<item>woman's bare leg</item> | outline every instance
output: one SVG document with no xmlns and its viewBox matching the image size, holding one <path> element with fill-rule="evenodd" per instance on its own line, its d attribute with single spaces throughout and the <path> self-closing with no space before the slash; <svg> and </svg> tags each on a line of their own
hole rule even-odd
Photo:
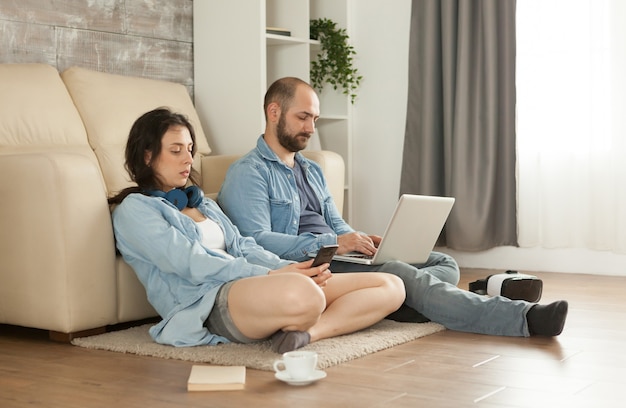
<svg viewBox="0 0 626 408">
<path fill-rule="evenodd" d="M 239 330 L 249 338 L 263 339 L 275 334 L 272 347 L 281 352 L 300 347 L 313 341 L 353 332 L 370 326 L 398 308 L 405 300 L 405 289 L 401 279 L 393 275 L 382 273 L 367 272 L 369 273 L 334 274 L 322 289 L 310 278 L 300 274 L 291 273 L 241 279 L 233 284 L 229 293 L 228 304 L 231 317 Z"/>
<path fill-rule="evenodd" d="M 368 327 L 381 320 L 386 316 L 400 307 L 405 300 L 405 289 L 401 279 L 391 274 L 370 272 L 366 273 L 334 274 L 327 282 L 323 290 L 326 295 L 327 307 L 317 323 L 308 330 L 312 341 L 349 333 Z"/>
<path fill-rule="evenodd" d="M 232 320 L 242 334 L 250 338 L 257 339 L 267 338 L 279 330 L 290 331 L 306 331 L 316 324 L 326 307 L 325 295 L 321 288 L 310 278 L 304 275 L 296 273 L 283 273 L 285 274 L 268 275 L 241 279 L 235 282 L 230 289 L 228 300 L 228 307 Z"/>
</svg>

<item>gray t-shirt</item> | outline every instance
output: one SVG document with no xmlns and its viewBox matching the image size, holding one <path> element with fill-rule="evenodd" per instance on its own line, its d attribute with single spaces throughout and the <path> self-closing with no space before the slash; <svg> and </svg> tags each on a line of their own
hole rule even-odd
<svg viewBox="0 0 626 408">
<path fill-rule="evenodd" d="M 298 235 L 307 232 L 316 234 L 327 233 L 335 233 L 326 223 L 321 214 L 321 206 L 319 201 L 304 175 L 300 164 L 297 161 L 293 169 L 296 182 L 299 192 L 301 204 L 301 211 Z"/>
</svg>

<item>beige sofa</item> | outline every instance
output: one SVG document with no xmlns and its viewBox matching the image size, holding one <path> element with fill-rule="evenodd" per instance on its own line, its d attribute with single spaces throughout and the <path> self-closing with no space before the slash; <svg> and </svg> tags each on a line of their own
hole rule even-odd
<svg viewBox="0 0 626 408">
<path fill-rule="evenodd" d="M 193 165 L 200 171 L 203 190 L 213 198 L 219 189 L 227 167 L 236 156 L 211 156 L 211 151 L 186 88 L 182 85 L 161 81 L 107 74 L 74 67 L 60 74 L 53 67 L 42 64 L 0 64 L 0 241 L 1 255 L 0 278 L 0 323 L 48 330 L 54 340 L 68 340 L 79 335 L 103 332 L 107 326 L 156 316 L 131 268 L 116 254 L 107 196 L 131 184 L 123 167 L 124 146 L 131 124 L 140 114 L 160 106 L 167 106 L 187 115 L 197 130 L 198 155 Z M 340 209 L 343 197 L 344 167 L 340 156 L 331 151 L 305 153 L 321 164 L 329 180 L 330 187 Z M 252 146 L 257 135 L 251 135 Z"/>
</svg>

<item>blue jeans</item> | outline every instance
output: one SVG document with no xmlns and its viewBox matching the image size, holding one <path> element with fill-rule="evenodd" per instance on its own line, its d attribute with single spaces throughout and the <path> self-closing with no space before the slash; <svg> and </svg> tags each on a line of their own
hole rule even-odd
<svg viewBox="0 0 626 408">
<path fill-rule="evenodd" d="M 526 314 L 533 304 L 525 301 L 509 299 L 501 296 L 491 297 L 480 295 L 458 288 L 459 270 L 453 258 L 443 253 L 433 252 L 424 264 L 412 265 L 398 261 L 393 261 L 378 265 L 369 266 L 337 261 L 333 261 L 330 266 L 331 271 L 336 273 L 347 272 L 380 271 L 394 274 L 403 280 L 406 290 L 405 304 L 419 312 L 432 321 L 439 323 L 452 330 L 484 334 L 510 336 L 530 336 L 526 320 Z"/>
</svg>

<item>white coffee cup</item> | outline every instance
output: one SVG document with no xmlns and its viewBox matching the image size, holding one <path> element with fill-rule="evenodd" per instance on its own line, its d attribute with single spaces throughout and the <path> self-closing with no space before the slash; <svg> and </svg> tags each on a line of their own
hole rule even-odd
<svg viewBox="0 0 626 408">
<path fill-rule="evenodd" d="M 300 380 L 311 378 L 317 366 L 317 362 L 318 356 L 316 352 L 312 351 L 301 351 L 295 350 L 283 354 L 281 360 L 277 360 L 274 362 L 273 367 L 276 372 L 285 372 L 291 379 Z"/>
</svg>

